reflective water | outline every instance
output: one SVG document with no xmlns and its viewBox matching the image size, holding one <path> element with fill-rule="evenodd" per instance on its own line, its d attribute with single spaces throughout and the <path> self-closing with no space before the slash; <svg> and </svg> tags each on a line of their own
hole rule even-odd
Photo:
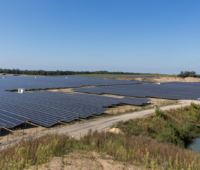
<svg viewBox="0 0 200 170">
<path fill-rule="evenodd" d="M 194 142 L 191 144 L 190 145 L 188 148 L 198 153 L 200 153 L 200 138 L 196 138 Z"/>
</svg>

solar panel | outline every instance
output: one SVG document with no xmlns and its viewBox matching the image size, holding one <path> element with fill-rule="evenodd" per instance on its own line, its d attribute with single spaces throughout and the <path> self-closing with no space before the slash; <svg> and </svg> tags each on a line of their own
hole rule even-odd
<svg viewBox="0 0 200 170">
<path fill-rule="evenodd" d="M 200 97 L 200 83 L 198 82 L 193 83 L 189 82 L 172 82 L 168 83 L 154 84 L 153 83 L 149 84 L 141 84 L 129 85 L 117 86 L 103 87 L 74 89 L 73 90 L 77 92 L 91 93 L 96 94 L 113 94 L 125 96 L 140 97 L 142 98 L 149 97 L 165 98 L 170 99 L 177 99 L 194 100 L 198 100 L 196 99 Z"/>
<path fill-rule="evenodd" d="M 135 84 L 147 83 L 149 82 L 141 81 L 135 81 L 121 80 L 117 80 L 107 79 L 109 80 L 102 79 L 98 79 L 85 77 L 75 76 L 70 76 L 66 79 L 65 77 L 38 77 L 36 78 L 32 76 L 31 77 L 25 76 L 5 76 L 4 75 L 5 79 L 0 79 L 0 89 L 5 90 L 18 90 L 18 88 L 33 89 L 39 89 L 58 88 L 74 87 L 91 86 L 99 86 L 112 85 L 116 85 Z"/>
<path fill-rule="evenodd" d="M 106 111 L 107 109 L 101 106 L 108 106 L 114 104 L 118 104 L 122 103 L 136 105 L 140 105 L 149 101 L 149 100 L 145 99 L 123 98 L 116 98 L 101 96 L 92 95 L 84 94 L 74 94 L 58 93 L 46 91 L 42 92 L 24 93 L 22 94 L 10 92 L 0 92 L 0 126 L 2 126 L 10 128 L 15 126 L 26 121 L 30 121 L 46 127 L 48 127 L 60 121 L 69 122 L 77 118 L 85 118 L 93 114 L 98 115 Z"/>
</svg>

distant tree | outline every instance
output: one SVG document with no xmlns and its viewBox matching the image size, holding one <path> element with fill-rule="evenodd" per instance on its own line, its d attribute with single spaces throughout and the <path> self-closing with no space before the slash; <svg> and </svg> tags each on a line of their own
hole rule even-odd
<svg viewBox="0 0 200 170">
<path fill-rule="evenodd" d="M 125 75 L 123 74 L 130 75 L 139 75 L 143 73 L 139 73 L 123 72 L 109 72 L 104 70 L 100 71 L 70 71 L 68 70 L 64 71 L 56 70 L 58 71 L 53 71 L 37 70 L 28 70 L 12 69 L 6 69 L 6 68 L 4 69 L 0 68 L 0 73 L 5 74 L 14 74 L 18 75 L 22 74 L 31 75 L 41 75 L 54 76 L 69 75 L 86 74 L 86 75 L 89 74 L 114 74 Z M 151 74 L 149 73 L 144 73 L 147 74 Z"/>
<path fill-rule="evenodd" d="M 182 70 L 180 74 L 178 74 L 178 77 L 184 77 L 182 78 L 189 77 L 200 77 L 200 75 L 197 75 L 195 71 L 190 71 L 192 72 L 187 71 L 183 72 Z"/>
</svg>

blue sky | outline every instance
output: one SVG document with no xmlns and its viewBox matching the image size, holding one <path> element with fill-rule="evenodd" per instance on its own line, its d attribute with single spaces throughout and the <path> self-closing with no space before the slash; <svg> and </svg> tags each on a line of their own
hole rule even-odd
<svg viewBox="0 0 200 170">
<path fill-rule="evenodd" d="M 98 71 L 96 70 L 119 71 L 150 73 L 158 73 L 177 74 L 181 71 L 195 71 L 200 74 L 200 5 L 200 0 L 115 0 L 0 0 L 0 68 L 15 68 L 33 70 L 41 69 L 48 70 Z"/>
</svg>

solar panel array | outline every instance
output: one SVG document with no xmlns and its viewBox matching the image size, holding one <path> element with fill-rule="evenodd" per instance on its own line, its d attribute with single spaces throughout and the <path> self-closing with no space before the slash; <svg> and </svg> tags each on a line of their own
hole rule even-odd
<svg viewBox="0 0 200 170">
<path fill-rule="evenodd" d="M 155 97 L 159 98 L 178 99 L 193 100 L 197 100 L 197 98 L 200 98 L 200 83 L 198 82 L 169 82 L 171 83 L 151 84 L 130 85 L 117 86 L 103 87 L 90 88 L 74 89 L 72 90 L 79 92 L 83 92 L 97 94 L 113 94 L 127 96 L 140 97 L 144 98 L 145 97 Z"/>
<path fill-rule="evenodd" d="M 98 115 L 106 111 L 107 109 L 101 106 L 110 106 L 108 105 L 123 103 L 137 105 L 141 105 L 142 103 L 146 103 L 150 100 L 145 99 L 127 98 L 129 97 L 121 98 L 116 98 L 101 96 L 90 95 L 84 94 L 72 94 L 49 92 L 48 91 L 42 92 L 37 92 L 29 93 L 27 92 L 22 94 L 10 92 L 6 92 L 2 91 L 0 94 L 0 128 L 4 127 L 11 128 L 26 121 L 30 121 L 46 127 L 48 127 L 60 121 L 69 122 L 77 118 L 85 118 L 93 114 Z"/>
<path fill-rule="evenodd" d="M 36 77 L 36 78 L 32 76 L 0 76 L 0 89 L 5 90 L 17 90 L 18 88 L 33 89 L 39 89 L 58 88 L 72 87 L 91 86 L 96 86 L 115 85 L 135 84 L 145 83 L 149 83 L 148 82 L 142 81 L 131 81 L 117 80 L 113 80 L 97 79 L 85 77 L 75 76 L 68 76 L 67 78 L 63 76 L 61 77 Z M 1 78 L 4 77 L 4 79 Z"/>
</svg>

